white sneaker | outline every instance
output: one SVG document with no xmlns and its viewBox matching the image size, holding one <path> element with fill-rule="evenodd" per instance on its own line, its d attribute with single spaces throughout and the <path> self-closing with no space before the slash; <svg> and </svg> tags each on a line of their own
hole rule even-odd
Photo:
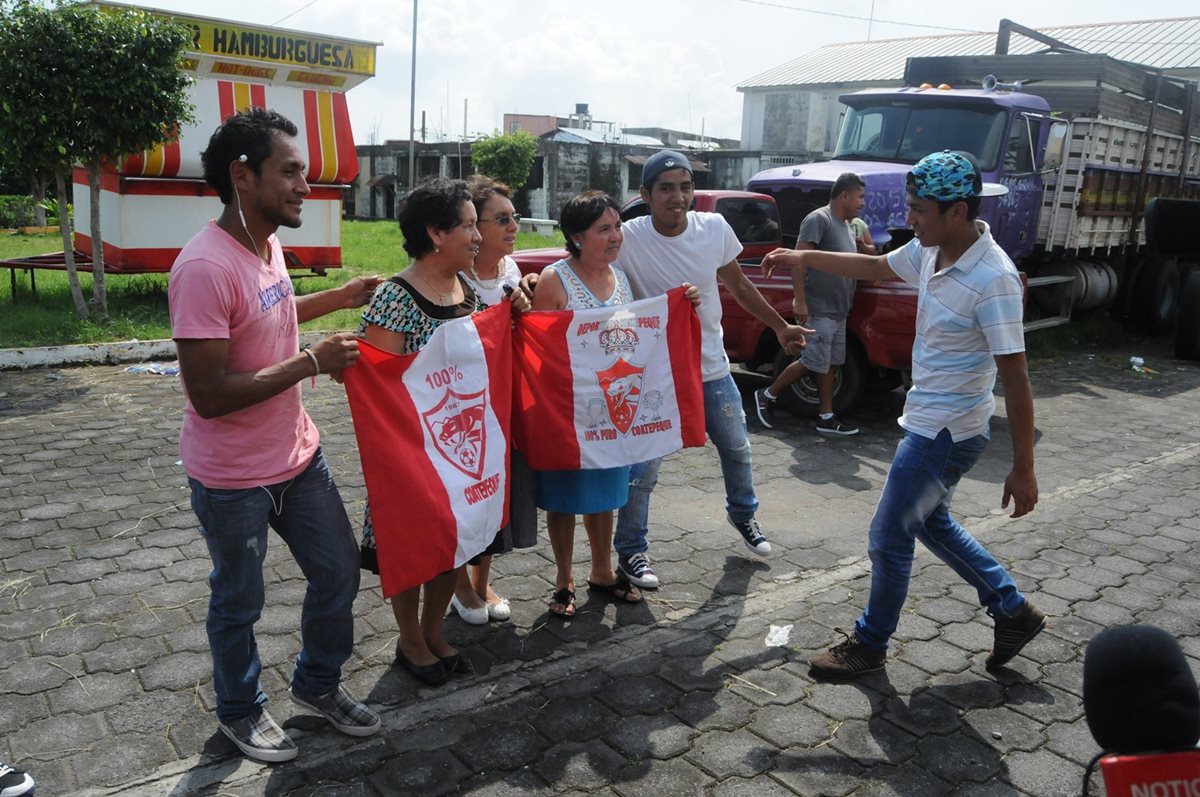
<svg viewBox="0 0 1200 797">
<path fill-rule="evenodd" d="M 628 555 L 618 555 L 618 569 L 620 573 L 624 574 L 631 584 L 641 589 L 657 589 L 659 585 L 659 580 L 652 568 L 646 553 L 641 552 Z"/>
<path fill-rule="evenodd" d="M 487 605 L 476 608 L 469 608 L 462 604 L 456 596 L 452 595 L 450 604 L 452 608 L 464 622 L 473 625 L 486 625 L 489 621 L 489 609 Z"/>
<path fill-rule="evenodd" d="M 736 522 L 731 519 L 728 520 L 738 531 L 742 538 L 747 549 L 756 554 L 764 557 L 770 555 L 772 548 L 754 517 L 746 521 Z"/>
</svg>

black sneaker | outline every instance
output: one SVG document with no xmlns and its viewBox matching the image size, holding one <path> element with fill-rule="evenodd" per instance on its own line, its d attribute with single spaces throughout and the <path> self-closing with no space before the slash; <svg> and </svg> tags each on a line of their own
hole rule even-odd
<svg viewBox="0 0 1200 797">
<path fill-rule="evenodd" d="M 845 641 L 835 646 L 825 653 L 819 654 L 810 659 L 810 674 L 816 677 L 838 680 L 851 679 L 872 672 L 882 670 L 886 663 L 886 651 L 873 650 L 860 642 L 856 637 L 846 633 L 840 629 L 835 629 L 845 636 Z"/>
<path fill-rule="evenodd" d="M 741 535 L 745 545 L 751 552 L 764 557 L 769 555 L 773 549 L 763 533 L 756 519 L 752 518 L 746 521 L 736 522 L 731 519 L 727 519 Z"/>
<path fill-rule="evenodd" d="M 845 436 L 850 436 L 858 434 L 859 428 L 845 423 L 834 415 L 827 419 L 823 419 L 819 418 L 815 427 L 818 432 L 822 434 Z"/>
<path fill-rule="evenodd" d="M 657 589 L 659 585 L 659 580 L 653 570 L 647 554 L 641 552 L 628 555 L 618 554 L 618 569 L 620 573 L 624 574 L 631 584 L 642 589 Z"/>
<path fill-rule="evenodd" d="M 1012 660 L 1026 644 L 1039 634 L 1045 626 L 1046 620 L 1045 614 L 1027 599 L 1019 612 L 1010 619 L 995 619 L 994 642 L 993 650 L 986 660 L 985 665 L 986 669 L 994 669 L 1002 666 Z"/>
<path fill-rule="evenodd" d="M 0 797 L 22 797 L 32 794 L 35 786 L 35 781 L 28 773 L 14 768 L 0 760 Z"/>
<path fill-rule="evenodd" d="M 298 746 L 274 721 L 264 708 L 257 715 L 241 718 L 228 723 L 219 723 L 220 730 L 248 757 L 268 763 L 274 763 L 294 760 L 298 754 Z"/>
<path fill-rule="evenodd" d="M 754 395 L 754 400 L 756 412 L 758 419 L 763 426 L 768 429 L 773 428 L 773 423 L 774 407 L 775 401 L 766 396 L 766 388 L 755 390 Z"/>
<path fill-rule="evenodd" d="M 381 729 L 381 719 L 379 715 L 363 703 L 352 697 L 340 684 L 337 689 L 323 696 L 302 696 L 290 689 L 291 698 L 297 705 L 311 710 L 326 718 L 336 729 L 348 735 L 361 737 L 373 735 Z"/>
</svg>

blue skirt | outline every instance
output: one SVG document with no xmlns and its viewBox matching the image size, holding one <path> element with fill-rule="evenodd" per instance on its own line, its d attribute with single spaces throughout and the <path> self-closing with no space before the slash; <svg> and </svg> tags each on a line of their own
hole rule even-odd
<svg viewBox="0 0 1200 797">
<path fill-rule="evenodd" d="M 615 510 L 624 506 L 628 499 L 630 468 L 625 466 L 613 468 L 585 470 L 535 471 L 535 494 L 537 506 L 548 511 L 571 514 L 589 514 Z"/>
</svg>

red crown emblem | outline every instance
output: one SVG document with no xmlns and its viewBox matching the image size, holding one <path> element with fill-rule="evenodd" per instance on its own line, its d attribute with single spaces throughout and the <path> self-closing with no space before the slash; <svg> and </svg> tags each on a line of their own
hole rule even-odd
<svg viewBox="0 0 1200 797">
<path fill-rule="evenodd" d="M 599 335 L 599 343 L 607 355 L 611 355 L 622 352 L 630 354 L 634 353 L 639 341 L 638 335 L 632 328 L 622 327 L 614 327 L 603 330 Z"/>
</svg>

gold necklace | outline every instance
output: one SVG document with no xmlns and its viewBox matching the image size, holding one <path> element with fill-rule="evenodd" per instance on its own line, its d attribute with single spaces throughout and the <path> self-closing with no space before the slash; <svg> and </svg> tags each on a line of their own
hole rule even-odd
<svg viewBox="0 0 1200 797">
<path fill-rule="evenodd" d="M 438 305 L 447 306 L 454 303 L 451 300 L 453 299 L 454 287 L 452 286 L 450 292 L 445 294 L 441 293 L 421 271 L 417 270 L 418 275 L 438 298 Z M 455 278 L 455 283 L 458 281 Z"/>
</svg>

